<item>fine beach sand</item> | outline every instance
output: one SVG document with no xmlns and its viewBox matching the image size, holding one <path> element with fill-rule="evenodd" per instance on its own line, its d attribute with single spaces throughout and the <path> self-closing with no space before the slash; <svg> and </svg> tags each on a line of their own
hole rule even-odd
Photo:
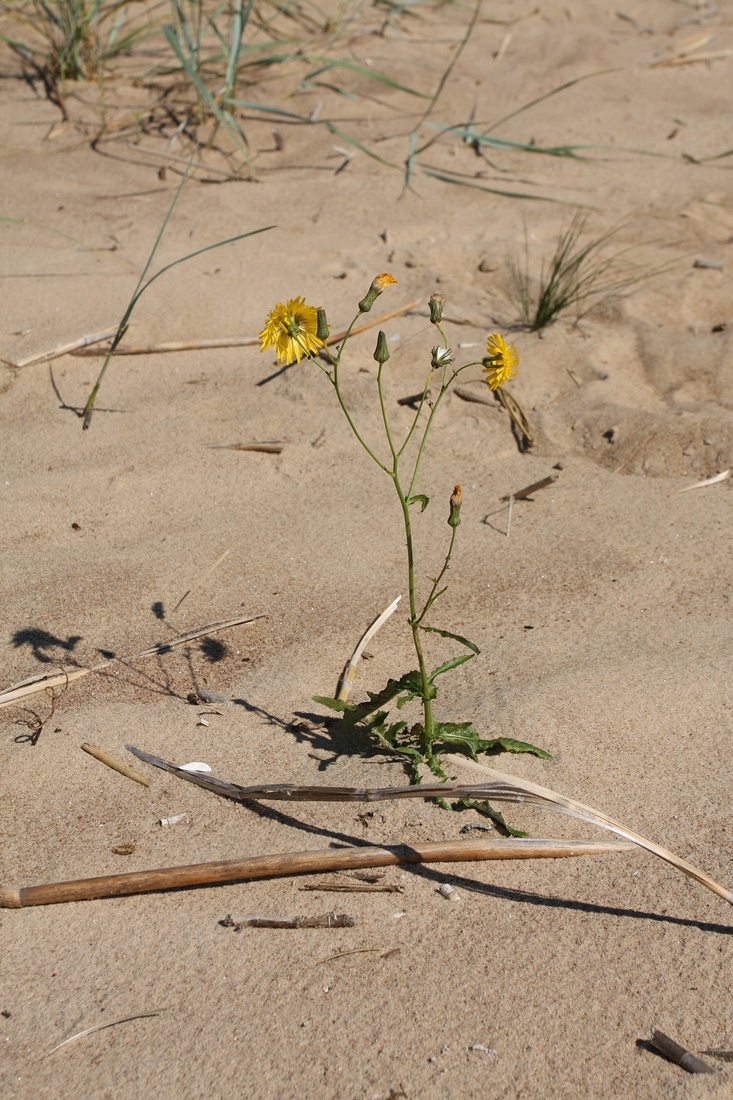
<svg viewBox="0 0 733 1100">
<path fill-rule="evenodd" d="M 441 566 L 451 488 L 463 485 L 462 525 L 435 624 L 475 640 L 482 654 L 444 678 L 438 716 L 543 746 L 553 759 L 503 755 L 486 763 L 597 807 L 732 886 L 731 479 L 682 494 L 679 490 L 733 467 L 733 176 L 728 123 L 733 61 L 733 18 L 692 2 L 631 2 L 621 18 L 598 0 L 487 5 L 435 108 L 434 121 L 499 120 L 563 84 L 593 74 L 499 126 L 496 137 L 539 146 L 586 145 L 580 160 L 440 141 L 420 158 L 431 171 L 465 173 L 466 187 L 417 172 L 407 193 L 401 173 L 356 150 L 326 128 L 280 125 L 282 148 L 274 148 L 271 122 L 247 124 L 258 181 L 220 182 L 215 152 L 184 188 L 153 266 L 239 232 L 277 227 L 174 268 L 139 300 L 127 344 L 256 336 L 274 302 L 301 294 L 343 328 L 377 272 L 396 276 L 370 316 L 419 302 L 417 309 L 388 321 L 387 407 L 395 425 L 407 427 L 413 412 L 397 400 L 421 389 L 435 336 L 424 314 L 432 291 L 446 294 L 446 334 L 463 361 L 481 356 L 487 333 L 501 329 L 520 349 L 520 372 L 509 388 L 527 412 L 537 441 L 519 454 L 507 416 L 469 371 L 484 405 L 449 395 L 435 422 L 418 487 L 432 502 L 415 523 L 420 580 Z M 68 102 L 68 124 L 4 51 L 0 131 L 2 282 L 0 330 L 1 688 L 57 668 L 116 662 L 61 689 L 36 744 L 16 740 L 51 710 L 44 693 L 0 710 L 0 885 L 10 887 L 268 853 L 452 838 L 475 817 L 421 802 L 236 805 L 133 760 L 127 742 L 173 761 L 204 761 L 230 782 L 390 786 L 407 782 L 401 763 L 342 740 L 311 696 L 330 693 L 362 630 L 406 587 L 399 509 L 390 485 L 354 442 L 326 380 L 312 362 L 282 370 L 256 346 L 120 357 L 111 362 L 87 433 L 78 416 L 103 360 L 69 355 L 20 368 L 9 365 L 118 323 L 181 178 L 162 137 L 108 138 L 91 148 L 98 90 L 86 84 Z M 573 859 L 386 868 L 382 880 L 402 893 L 302 892 L 323 874 L 0 912 L 0 1090 L 9 1098 L 345 1098 L 728 1098 L 733 1092 L 733 1063 L 709 1056 L 716 1073 L 693 1077 L 643 1047 L 657 1028 L 695 1052 L 732 1050 L 733 909 L 645 851 Z M 618 226 L 613 246 L 657 274 L 574 325 L 572 314 L 537 336 L 519 328 L 507 257 L 547 257 L 577 204 L 587 209 L 586 239 Z M 387 160 L 404 165 L 408 133 L 428 103 L 347 72 L 339 79 L 353 99 L 315 85 L 281 101 L 303 115 L 314 109 Z M 347 55 L 432 93 L 466 27 L 467 12 L 434 7 L 405 34 L 353 36 Z M 354 338 L 344 357 L 345 392 L 364 433 L 380 446 L 372 331 Z M 354 698 L 413 667 L 404 607 L 369 645 Z M 332 909 L 355 916 L 354 928 L 234 931 L 219 924 L 227 914 L 317 915 Z M 501 806 L 509 821 L 535 836 L 602 837 L 600 830 L 534 808 Z M 261 616 L 164 654 L 132 659 L 146 647 L 217 620 Z M 88 741 L 145 772 L 149 789 L 120 776 L 79 749 Z M 122 83 L 109 90 L 111 120 L 142 101 L 143 89 Z M 553 473 L 556 482 L 513 507 L 509 536 L 503 497 Z M 279 454 L 214 446 L 279 440 Z M 457 650 L 438 637 L 428 650 L 438 664 Z M 87 1028 L 143 1015 L 50 1050 Z M 205 687 L 215 702 L 193 706 L 186 697 Z M 160 818 L 186 812 L 187 821 L 162 829 Z"/>
</svg>

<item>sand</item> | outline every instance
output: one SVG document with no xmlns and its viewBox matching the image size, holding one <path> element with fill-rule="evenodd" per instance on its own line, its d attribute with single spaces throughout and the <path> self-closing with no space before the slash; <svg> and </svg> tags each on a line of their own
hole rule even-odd
<svg viewBox="0 0 733 1100">
<path fill-rule="evenodd" d="M 436 419 L 419 480 L 432 505 L 414 518 L 420 591 L 443 561 L 450 490 L 463 485 L 462 523 L 445 593 L 431 621 L 475 640 L 482 654 L 444 678 L 438 716 L 543 746 L 553 759 L 503 755 L 487 762 L 592 805 L 669 847 L 731 888 L 731 479 L 683 494 L 679 490 L 733 467 L 730 160 L 725 122 L 731 89 L 732 20 L 724 8 L 654 1 L 615 12 L 595 0 L 577 4 L 493 4 L 474 29 L 429 120 L 495 122 L 565 83 L 588 76 L 496 128 L 506 141 L 584 146 L 577 159 L 440 141 L 418 158 L 430 171 L 464 173 L 466 187 L 416 171 L 411 182 L 322 126 L 279 125 L 284 147 L 274 148 L 271 122 L 248 122 L 257 181 L 222 182 L 218 154 L 185 186 L 155 264 L 240 232 L 277 227 L 174 268 L 139 300 L 128 343 L 256 336 L 274 303 L 301 294 L 342 328 L 377 272 L 396 276 L 371 315 L 420 301 L 420 308 L 388 322 L 387 407 L 397 431 L 414 415 L 397 400 L 422 388 L 435 335 L 423 313 L 434 290 L 446 294 L 447 337 L 463 361 L 480 356 L 488 333 L 500 329 L 516 343 L 522 362 L 510 389 L 531 420 L 536 443 L 520 454 L 505 411 L 448 395 Z M 354 442 L 326 378 L 308 361 L 283 371 L 256 345 L 114 359 L 86 433 L 78 417 L 102 360 L 69 356 L 20 368 L 7 365 L 118 323 L 180 180 L 164 135 L 142 134 L 135 145 L 111 131 L 93 148 L 99 91 L 92 83 L 67 100 L 67 123 L 6 52 L 0 117 L 3 261 L 0 388 L 2 471 L 2 687 L 55 668 L 114 663 L 55 692 L 53 716 L 44 693 L 1 710 L 3 887 L 269 853 L 455 838 L 474 814 L 451 814 L 428 802 L 238 806 L 139 763 L 151 787 L 135 784 L 79 750 L 88 741 L 134 765 L 127 742 L 174 761 L 204 761 L 230 782 L 388 786 L 407 782 L 402 764 L 325 724 L 314 694 L 329 694 L 366 624 L 407 587 L 399 510 L 392 486 Z M 656 1027 L 694 1051 L 733 1049 L 730 989 L 733 915 L 728 904 L 641 850 L 582 859 L 389 868 L 381 881 L 402 893 L 302 892 L 318 875 L 0 912 L 2 1093 L 9 1097 L 317 1097 L 666 1098 L 731 1096 L 731 1064 L 711 1056 L 716 1073 L 694 1078 L 644 1048 Z M 587 209 L 586 241 L 618 225 L 612 246 L 656 273 L 575 324 L 572 312 L 538 335 L 519 328 L 509 257 L 547 257 L 577 204 Z M 303 115 L 322 103 L 320 117 L 399 165 L 426 101 L 344 70 L 337 78 L 352 100 L 315 83 L 282 102 Z M 425 22 L 395 20 L 379 38 L 377 9 L 340 52 L 431 94 L 466 29 L 466 12 L 430 8 Z M 364 433 L 382 449 L 372 332 L 354 338 L 344 357 L 344 392 Z M 413 666 L 409 631 L 401 609 L 376 637 L 358 675 L 356 699 Z M 317 915 L 333 909 L 356 917 L 350 929 L 229 929 L 226 914 Z M 526 807 L 503 807 L 508 820 L 536 836 L 601 837 L 600 830 Z M 215 621 L 250 615 L 259 619 L 155 656 L 133 659 L 145 647 Z M 108 91 L 112 121 L 149 94 L 122 79 Z M 513 508 L 510 532 L 502 497 L 551 474 L 557 481 Z M 436 664 L 461 650 L 437 635 L 427 643 Z M 279 454 L 214 446 L 280 440 Z M 34 715 L 46 721 L 35 744 L 20 740 Z M 46 1052 L 84 1029 L 133 1018 Z M 203 687 L 221 698 L 208 705 L 187 700 Z M 158 820 L 185 811 L 188 820 L 164 829 Z"/>
</svg>

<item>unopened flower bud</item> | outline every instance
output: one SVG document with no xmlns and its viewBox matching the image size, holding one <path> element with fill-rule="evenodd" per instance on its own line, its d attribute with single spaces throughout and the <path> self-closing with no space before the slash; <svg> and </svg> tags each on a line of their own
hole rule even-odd
<svg viewBox="0 0 733 1100">
<path fill-rule="evenodd" d="M 362 313 L 369 312 L 377 298 L 387 286 L 398 281 L 390 273 L 382 273 L 374 279 L 366 295 L 358 304 L 359 311 Z"/>
<path fill-rule="evenodd" d="M 435 292 L 429 299 L 430 317 L 430 322 L 437 325 L 442 321 L 443 309 L 445 298 L 443 294 L 439 292 Z"/>
<path fill-rule="evenodd" d="M 324 343 L 327 341 L 330 333 L 330 329 L 328 324 L 325 310 L 320 307 L 317 311 L 317 330 L 316 335 L 319 340 Z"/>
<path fill-rule="evenodd" d="M 460 514 L 462 499 L 462 489 L 460 485 L 455 485 L 453 492 L 450 498 L 450 514 L 447 522 L 451 527 L 455 528 L 461 523 Z"/>
<path fill-rule="evenodd" d="M 387 343 L 387 340 L 384 332 L 380 330 L 378 336 L 376 347 L 373 356 L 374 360 L 381 366 L 390 358 L 390 354 Z"/>
<path fill-rule="evenodd" d="M 451 349 L 440 346 L 432 347 L 432 352 L 431 365 L 434 370 L 445 366 L 449 366 L 454 360 Z"/>
</svg>

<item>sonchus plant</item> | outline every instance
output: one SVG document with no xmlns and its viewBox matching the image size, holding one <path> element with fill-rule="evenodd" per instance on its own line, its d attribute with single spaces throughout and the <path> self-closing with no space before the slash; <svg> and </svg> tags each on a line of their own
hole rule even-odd
<svg viewBox="0 0 733 1100">
<path fill-rule="evenodd" d="M 437 777 L 446 778 L 438 754 L 442 748 L 459 748 L 475 758 L 478 752 L 529 752 L 546 758 L 550 755 L 535 746 L 506 737 L 482 738 L 470 722 L 437 721 L 434 712 L 439 677 L 477 656 L 479 648 L 467 638 L 426 622 L 428 614 L 447 587 L 442 584 L 451 560 L 461 519 L 462 487 L 456 484 L 450 497 L 447 523 L 450 528 L 447 551 L 423 603 L 417 602 L 413 522 L 416 506 L 421 514 L 428 507 L 429 498 L 417 490 L 418 476 L 427 441 L 443 398 L 455 379 L 469 367 L 481 365 L 488 385 L 494 391 L 516 375 L 519 359 L 517 350 L 498 333 L 488 335 L 485 358 L 454 368 L 454 356 L 442 331 L 443 295 L 435 293 L 430 299 L 430 319 L 442 342 L 432 348 L 430 364 L 412 421 L 401 441 L 397 440 L 387 414 L 383 385 L 383 372 L 390 355 L 385 334 L 380 330 L 373 357 L 377 364 L 377 392 L 387 449 L 381 458 L 364 437 L 344 399 L 340 376 L 342 356 L 350 335 L 361 315 L 369 312 L 380 294 L 397 280 L 386 272 L 375 277 L 334 354 L 327 347 L 329 331 L 325 310 L 308 305 L 301 296 L 276 305 L 270 313 L 260 336 L 262 351 L 273 348 L 281 362 L 310 358 L 328 379 L 354 436 L 372 460 L 393 483 L 404 523 L 410 630 L 418 667 L 395 679 L 389 679 L 382 691 L 368 694 L 368 700 L 355 705 L 341 698 L 316 697 L 316 701 L 342 713 L 345 731 L 359 725 L 366 727 L 381 746 L 408 757 L 414 781 L 420 782 L 419 764 L 426 764 Z M 468 651 L 452 657 L 429 671 L 423 648 L 423 639 L 427 632 L 458 643 Z M 420 700 L 423 721 L 410 725 L 404 720 L 388 721 L 390 703 L 399 711 L 412 700 Z M 429 398 L 429 387 L 439 381 L 438 394 Z M 485 804 L 479 808 L 502 820 Z"/>
</svg>

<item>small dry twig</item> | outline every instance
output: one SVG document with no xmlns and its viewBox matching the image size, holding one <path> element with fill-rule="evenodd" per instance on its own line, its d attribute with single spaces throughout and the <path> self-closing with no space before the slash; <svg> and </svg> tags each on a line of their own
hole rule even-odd
<svg viewBox="0 0 733 1100">
<path fill-rule="evenodd" d="M 125 764 L 98 747 L 84 742 L 80 747 L 84 751 L 117 772 L 130 779 L 147 787 L 150 787 L 150 780 Z"/>
<path fill-rule="evenodd" d="M 371 892 L 404 893 L 404 887 L 396 884 L 366 883 L 343 883 L 322 882 L 302 885 L 299 889 L 303 891 L 359 892 Z"/>
<path fill-rule="evenodd" d="M 501 502 L 506 502 L 512 499 L 517 500 L 524 499 L 530 496 L 534 493 L 554 483 L 557 479 L 558 475 L 549 475 L 544 478 L 520 490 L 499 498 Z"/>
<path fill-rule="evenodd" d="M 245 927 L 270 928 L 334 928 L 353 927 L 356 922 L 355 917 L 345 914 L 340 914 L 333 911 L 316 917 L 299 916 L 285 917 L 270 917 L 255 915 L 229 915 L 220 923 L 225 927 L 232 927 L 236 932 Z"/>
</svg>

